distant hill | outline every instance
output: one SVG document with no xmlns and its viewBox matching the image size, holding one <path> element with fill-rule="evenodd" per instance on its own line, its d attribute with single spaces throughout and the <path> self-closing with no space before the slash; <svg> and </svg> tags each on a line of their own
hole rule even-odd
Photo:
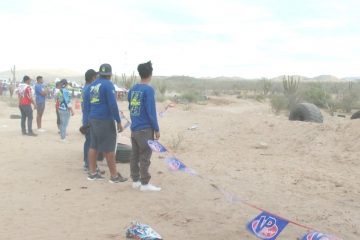
<svg viewBox="0 0 360 240">
<path fill-rule="evenodd" d="M 28 75 L 28 76 L 33 79 L 37 79 L 35 78 L 40 75 L 43 76 L 45 82 L 51 82 L 55 81 L 56 77 L 60 79 L 65 78 L 72 81 L 83 81 L 83 77 L 81 73 L 72 70 L 64 69 L 27 69 L 25 70 L 17 70 L 16 73 L 16 77 L 17 81 L 21 81 L 23 77 L 23 76 Z M 3 71 L 5 72 L 0 72 L 0 76 L 6 78 L 12 78 L 12 75 L 10 71 Z"/>
<path fill-rule="evenodd" d="M 79 83 L 83 83 L 84 77 L 82 73 L 73 70 L 58 68 L 60 69 L 37 69 L 17 70 L 16 75 L 17 81 L 21 81 L 24 75 L 27 75 L 34 79 L 39 75 L 44 77 L 45 82 L 53 82 L 57 78 L 61 79 L 64 78 L 68 79 L 70 81 L 74 81 Z M 155 76 L 152 78 L 156 80 L 173 81 L 189 81 L 203 80 L 226 81 L 241 81 L 248 80 L 248 81 L 261 79 L 262 78 L 254 79 L 249 79 L 235 76 L 231 77 L 220 76 L 218 77 L 209 77 L 197 78 L 189 76 Z M 303 81 L 317 81 L 326 82 L 349 81 L 360 81 L 360 77 L 353 77 L 339 78 L 335 76 L 329 75 L 322 75 L 310 78 L 305 76 L 295 75 Z M 11 78 L 11 71 L 0 72 L 0 78 Z M 284 74 L 270 79 L 273 81 L 283 81 Z M 117 77 L 121 79 L 121 74 Z"/>
</svg>

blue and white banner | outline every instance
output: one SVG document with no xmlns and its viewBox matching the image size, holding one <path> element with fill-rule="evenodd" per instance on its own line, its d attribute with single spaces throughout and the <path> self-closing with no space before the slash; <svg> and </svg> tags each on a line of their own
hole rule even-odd
<svg viewBox="0 0 360 240">
<path fill-rule="evenodd" d="M 148 140 L 148 145 L 153 151 L 161 153 L 166 152 L 167 152 L 167 149 L 161 144 L 157 141 L 153 140 Z"/>
<path fill-rule="evenodd" d="M 249 223 L 248 222 L 247 228 L 250 232 L 259 238 L 265 240 L 274 240 L 279 236 L 282 231 L 287 225 L 289 222 L 285 220 L 266 212 L 263 212 L 260 214 Z"/>
<path fill-rule="evenodd" d="M 303 236 L 302 240 L 342 240 L 342 239 L 322 233 L 318 232 L 311 232 L 309 233 L 308 233 L 304 236 Z"/>
<path fill-rule="evenodd" d="M 169 170 L 172 171 L 182 171 L 189 174 L 193 175 L 197 175 L 195 171 L 193 169 L 189 168 L 183 163 L 180 160 L 173 156 L 165 158 L 165 161 L 167 165 Z"/>
</svg>

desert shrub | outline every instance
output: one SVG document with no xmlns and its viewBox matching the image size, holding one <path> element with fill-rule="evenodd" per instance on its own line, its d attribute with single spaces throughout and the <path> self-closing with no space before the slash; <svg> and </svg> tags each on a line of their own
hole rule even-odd
<svg viewBox="0 0 360 240">
<path fill-rule="evenodd" d="M 266 96 L 262 94 L 259 94 L 255 95 L 255 100 L 259 102 L 263 102 L 265 100 Z"/>
<path fill-rule="evenodd" d="M 129 89 L 134 85 L 135 85 L 138 80 L 137 81 L 137 77 L 134 72 L 131 76 L 127 77 L 126 74 L 122 74 L 121 79 L 121 84 L 124 88 Z"/>
<path fill-rule="evenodd" d="M 344 112 L 349 113 L 350 113 L 359 99 L 359 95 L 355 92 L 353 91 L 349 91 L 345 93 L 342 99 L 339 103 L 339 108 L 343 110 Z"/>
<path fill-rule="evenodd" d="M 272 109 L 274 113 L 278 114 L 282 111 L 287 109 L 289 104 L 288 99 L 286 96 L 281 94 L 282 95 L 274 95 L 272 96 L 270 101 Z"/>
<path fill-rule="evenodd" d="M 320 83 L 310 83 L 310 85 L 302 92 L 301 97 L 304 101 L 315 104 L 317 106 L 322 108 L 327 106 L 327 103 L 329 99 L 329 96 L 323 88 Z"/>
<path fill-rule="evenodd" d="M 175 151 L 177 151 L 180 147 L 184 139 L 184 134 L 182 133 L 178 133 L 177 135 L 172 137 L 171 141 L 171 145 L 170 145 L 172 150 Z"/>
<path fill-rule="evenodd" d="M 156 94 L 156 101 L 159 102 L 164 102 L 167 98 L 162 94 Z"/>
<path fill-rule="evenodd" d="M 180 97 L 180 99 L 185 101 L 189 103 L 195 103 L 199 101 L 204 100 L 204 97 L 198 92 L 190 91 L 192 92 L 187 92 L 182 94 Z"/>
</svg>

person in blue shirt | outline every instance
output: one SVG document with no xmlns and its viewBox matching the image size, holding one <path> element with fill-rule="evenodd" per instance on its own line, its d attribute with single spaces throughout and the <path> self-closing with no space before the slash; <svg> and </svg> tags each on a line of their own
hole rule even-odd
<svg viewBox="0 0 360 240">
<path fill-rule="evenodd" d="M 89 165 L 89 171 L 88 180 L 104 180 L 100 172 L 96 170 L 96 162 L 98 153 L 101 152 L 105 155 L 111 176 L 109 182 L 116 183 L 127 181 L 127 178 L 122 177 L 117 171 L 115 159 L 115 155 L 117 132 L 121 132 L 123 129 L 115 95 L 115 89 L 113 83 L 111 82 L 112 70 L 111 65 L 107 64 L 102 64 L 98 72 L 99 76 L 84 92 L 83 105 L 84 109 L 83 126 L 89 125 L 90 129 L 90 147 L 88 155 Z M 116 132 L 115 120 L 117 124 L 117 130 Z"/>
<path fill-rule="evenodd" d="M 151 80 L 153 70 L 151 61 L 138 65 L 138 71 L 141 78 L 141 82 L 133 86 L 128 93 L 128 98 L 131 121 L 131 132 L 132 154 L 130 163 L 131 177 L 133 181 L 133 188 L 140 188 L 141 191 L 159 191 L 162 189 L 149 183 L 151 176 L 149 172 L 150 162 L 152 151 L 147 144 L 148 140 L 160 139 L 160 131 L 157 119 L 154 89 L 149 84 Z"/>
<path fill-rule="evenodd" d="M 65 142 L 66 135 L 66 131 L 70 118 L 70 113 L 73 117 L 74 113 L 71 103 L 71 95 L 69 91 L 67 89 L 68 83 L 66 79 L 63 79 L 60 81 L 61 87 L 57 97 L 59 102 L 59 107 L 60 127 L 60 132 L 61 140 Z"/>
<path fill-rule="evenodd" d="M 85 123 L 84 114 L 84 101 L 83 103 L 84 96 L 84 92 L 87 91 L 87 90 L 92 82 L 95 81 L 96 77 L 97 77 L 97 73 L 95 70 L 91 69 L 90 69 L 86 71 L 85 76 L 85 85 L 82 90 L 81 97 L 81 108 L 83 113 L 82 124 L 82 132 L 85 136 L 85 140 L 83 149 L 84 161 L 84 170 L 87 171 L 89 170 L 88 158 L 88 154 L 90 146 L 90 135 L 89 126 L 85 126 L 84 121 Z"/>
<path fill-rule="evenodd" d="M 44 132 L 44 130 L 42 127 L 42 117 L 44 112 L 45 106 L 46 96 L 48 92 L 43 83 L 43 77 L 41 76 L 37 76 L 36 81 L 37 79 L 37 83 L 35 86 L 35 91 L 37 110 L 37 119 L 36 117 L 37 123 L 37 127 L 39 132 Z"/>
</svg>

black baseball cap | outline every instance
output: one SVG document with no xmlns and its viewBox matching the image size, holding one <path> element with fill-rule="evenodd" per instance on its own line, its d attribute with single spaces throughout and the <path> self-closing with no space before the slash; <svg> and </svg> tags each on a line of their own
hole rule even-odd
<svg viewBox="0 0 360 240">
<path fill-rule="evenodd" d="M 99 75 L 104 76 L 111 76 L 112 74 L 112 68 L 110 64 L 104 63 L 106 64 L 102 64 L 99 69 Z"/>
<path fill-rule="evenodd" d="M 69 82 L 65 79 L 62 79 L 60 82 L 61 86 L 63 87 L 67 85 L 68 83 Z"/>
</svg>

